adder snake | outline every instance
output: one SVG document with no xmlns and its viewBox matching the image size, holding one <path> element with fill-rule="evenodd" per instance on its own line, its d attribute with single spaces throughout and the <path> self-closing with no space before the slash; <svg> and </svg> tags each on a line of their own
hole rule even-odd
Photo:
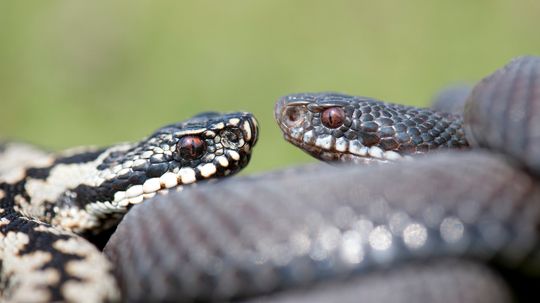
<svg viewBox="0 0 540 303">
<path fill-rule="evenodd" d="M 521 57 L 478 83 L 467 101 L 464 123 L 447 121 L 449 115 L 398 106 L 389 107 L 372 99 L 334 94 L 297 94 L 281 99 L 276 108 L 276 118 L 287 139 L 309 153 L 325 160 L 344 160 L 360 162 L 387 162 L 380 165 L 318 165 L 226 180 L 216 185 L 206 184 L 136 206 L 125 218 L 105 248 L 106 253 L 116 265 L 115 269 L 125 300 L 142 302 L 153 301 L 342 302 L 507 302 L 515 300 L 536 302 L 540 269 L 540 182 L 540 142 L 538 138 L 540 126 L 540 57 Z M 398 114 L 404 125 L 386 124 L 385 111 Z M 466 133 L 471 149 L 455 134 Z M 438 149 L 439 145 L 459 146 L 458 150 Z M 380 107 L 368 115 L 367 105 Z M 409 147 L 418 141 L 423 148 Z M 160 233 L 166 241 L 151 236 Z M 429 132 L 417 134 L 423 127 Z M 160 223 L 146 228 L 157 219 Z M 343 100 L 358 102 L 350 105 Z"/>
<path fill-rule="evenodd" d="M 111 265 L 91 242 L 101 248 L 120 220 L 131 207 L 161 193 L 180 190 L 195 182 L 232 175 L 247 165 L 258 136 L 257 122 L 250 113 L 232 113 L 228 114 L 204 113 L 182 122 L 165 126 L 139 142 L 120 144 L 101 149 L 81 148 L 55 154 L 45 153 L 27 145 L 8 143 L 0 147 L 0 254 L 1 258 L 0 293 L 3 302 L 35 302 L 58 301 L 83 302 L 115 301 L 119 299 L 116 283 L 110 272 Z"/>
</svg>

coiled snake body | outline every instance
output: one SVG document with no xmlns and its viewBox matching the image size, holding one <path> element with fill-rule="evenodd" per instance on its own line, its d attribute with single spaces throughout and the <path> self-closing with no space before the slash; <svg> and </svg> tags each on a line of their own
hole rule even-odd
<svg viewBox="0 0 540 303">
<path fill-rule="evenodd" d="M 232 174 L 246 165 L 257 136 L 256 122 L 250 114 L 201 115 L 181 124 L 165 127 L 140 143 L 90 151 L 74 151 L 53 157 L 35 152 L 24 158 L 26 148 L 4 145 L 3 152 L 36 162 L 23 169 L 15 169 L 0 161 L 2 215 L 0 225 L 2 268 L 0 284 L 4 301 L 113 301 L 119 299 L 110 271 L 112 263 L 124 302 L 166 301 L 225 301 L 232 300 L 285 302 L 341 301 L 356 302 L 359 298 L 374 302 L 507 302 L 514 298 L 525 300 L 537 284 L 539 274 L 540 172 L 539 117 L 540 58 L 522 57 L 477 84 L 466 105 L 464 124 L 458 116 L 382 103 L 372 99 L 331 93 L 290 95 L 279 101 L 274 112 L 287 140 L 324 161 L 389 162 L 373 166 L 311 166 L 183 188 L 182 192 L 152 196 L 157 192 L 207 178 Z M 131 208 L 103 249 L 110 263 L 78 233 L 101 245 L 99 235 L 113 228 L 129 207 Z M 429 154 L 440 147 L 455 148 L 460 150 Z"/>
<path fill-rule="evenodd" d="M 74 302 L 91 302 L 114 301 L 119 299 L 116 283 L 110 272 L 110 264 L 87 239 L 102 247 L 111 231 L 130 208 L 160 193 L 181 189 L 185 186 L 203 180 L 232 175 L 247 165 L 258 134 L 256 121 L 250 113 L 232 113 L 228 114 L 204 113 L 180 123 L 169 125 L 161 128 L 140 142 L 116 145 L 105 149 L 77 149 L 58 154 L 48 154 L 26 145 L 8 143 L 0 146 L 0 259 L 1 263 L 0 288 L 1 301 L 26 302 L 67 301 Z"/>
<path fill-rule="evenodd" d="M 389 107 L 369 99 L 333 94 L 303 94 L 284 97 L 276 106 L 276 118 L 287 139 L 309 153 L 323 160 L 342 160 L 360 162 L 386 162 L 417 153 L 426 153 L 421 157 L 373 166 L 335 166 L 321 165 L 227 180 L 215 185 L 203 185 L 155 199 L 150 203 L 138 205 L 126 216 L 105 248 L 105 252 L 115 264 L 124 299 L 128 301 L 214 301 L 237 300 L 274 302 L 507 302 L 514 299 L 534 301 L 540 270 L 540 188 L 538 178 L 540 171 L 539 111 L 540 107 L 540 58 L 523 56 L 481 81 L 473 90 L 466 105 L 464 124 L 467 141 L 461 139 L 462 123 L 449 115 L 397 106 Z M 426 152 L 439 146 L 459 147 L 460 151 Z M 155 239 L 154 234 L 161 234 L 166 240 Z M 160 223 L 148 226 L 157 219 Z"/>
</svg>

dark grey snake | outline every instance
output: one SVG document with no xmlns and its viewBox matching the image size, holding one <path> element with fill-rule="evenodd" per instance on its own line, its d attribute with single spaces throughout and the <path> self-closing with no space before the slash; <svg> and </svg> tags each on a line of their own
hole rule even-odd
<svg viewBox="0 0 540 303">
<path fill-rule="evenodd" d="M 104 250 L 112 261 L 125 301 L 225 301 L 229 300 L 279 302 L 507 302 L 513 299 L 533 302 L 537 299 L 540 271 L 540 182 L 540 58 L 522 56 L 480 82 L 471 93 L 465 109 L 465 132 L 472 149 L 465 148 L 461 120 L 446 114 L 381 103 L 371 99 L 334 94 L 310 94 L 292 95 L 281 99 L 276 108 L 277 119 L 287 139 L 320 159 L 366 162 L 376 159 L 386 162 L 418 153 L 426 155 L 379 165 L 362 166 L 340 165 L 320 165 L 227 180 L 213 185 L 206 184 L 155 199 L 150 203 L 135 206 L 120 224 Z M 424 152 L 443 146 L 459 147 L 459 151 Z"/>
<path fill-rule="evenodd" d="M 111 265 L 96 247 L 89 243 L 88 239 L 99 247 L 103 247 L 110 234 L 127 211 L 133 206 L 160 194 L 180 190 L 195 182 L 232 175 L 247 165 L 258 136 L 257 122 L 250 113 L 232 113 L 226 114 L 204 113 L 182 122 L 165 126 L 139 142 L 120 144 L 101 149 L 89 148 L 71 150 L 58 154 L 45 153 L 27 145 L 10 143 L 0 145 L 0 292 L 1 302 L 93 302 L 118 301 L 119 294 L 115 280 L 111 274 Z"/>
<path fill-rule="evenodd" d="M 404 156 L 427 152 L 440 148 L 462 148 L 468 146 L 462 127 L 463 122 L 460 116 L 432 110 L 387 103 L 370 98 L 350 96 L 336 93 L 305 93 L 285 96 L 276 104 L 275 111 L 276 119 L 284 134 L 285 139 L 317 158 L 326 161 L 335 161 L 364 163 L 374 161 L 396 160 Z"/>
</svg>

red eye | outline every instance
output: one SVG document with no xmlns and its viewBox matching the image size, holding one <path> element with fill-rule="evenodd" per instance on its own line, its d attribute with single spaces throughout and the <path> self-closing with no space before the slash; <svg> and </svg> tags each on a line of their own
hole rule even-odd
<svg viewBox="0 0 540 303">
<path fill-rule="evenodd" d="M 322 112 L 321 119 L 323 125 L 329 128 L 337 128 L 342 125 L 343 125 L 345 117 L 345 113 L 343 109 L 339 107 L 334 107 L 326 109 Z"/>
<path fill-rule="evenodd" d="M 199 158 L 203 155 L 206 150 L 206 144 L 203 140 L 196 136 L 183 136 L 178 142 L 176 147 L 177 151 L 182 158 L 188 160 L 193 160 Z"/>
</svg>

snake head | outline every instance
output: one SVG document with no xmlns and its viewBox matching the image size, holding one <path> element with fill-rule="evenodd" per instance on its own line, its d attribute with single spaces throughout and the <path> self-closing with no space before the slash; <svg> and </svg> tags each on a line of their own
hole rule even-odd
<svg viewBox="0 0 540 303">
<path fill-rule="evenodd" d="M 115 190 L 112 201 L 121 204 L 135 204 L 163 189 L 167 189 L 193 183 L 198 181 L 227 176 L 238 172 L 248 164 L 252 150 L 258 138 L 258 128 L 256 119 L 249 113 L 233 113 L 221 114 L 212 112 L 200 114 L 182 122 L 162 127 L 127 151 L 120 156 L 112 156 L 109 161 L 105 160 L 102 166 L 105 170 L 106 183 L 110 185 L 111 190 Z"/>
<path fill-rule="evenodd" d="M 88 230 L 95 232 L 114 225 L 132 205 L 140 203 L 159 193 L 164 193 L 170 190 L 180 190 L 186 185 L 200 181 L 228 176 L 236 173 L 246 166 L 250 160 L 252 149 L 257 142 L 258 132 L 257 122 L 252 114 L 241 112 L 221 114 L 212 112 L 200 114 L 182 122 L 165 126 L 157 130 L 147 138 L 133 144 L 115 145 L 100 152 L 98 157 L 83 165 L 79 164 L 73 167 L 67 166 L 62 167 L 62 176 L 72 175 L 69 170 L 77 170 L 77 179 L 84 167 L 86 176 L 80 181 L 72 179 L 62 184 L 72 183 L 55 205 L 52 213 L 56 213 L 56 223 L 77 232 Z M 74 205 L 80 210 L 74 211 Z"/>
<path fill-rule="evenodd" d="M 462 121 L 460 117 L 425 109 L 387 103 L 370 98 L 353 96 L 337 93 L 304 93 L 284 96 L 275 104 L 275 118 L 284 135 L 285 139 L 316 158 L 326 161 L 349 161 L 361 163 L 399 159 L 411 154 L 422 153 L 442 146 L 453 147 L 467 146 L 461 128 Z"/>
</svg>

